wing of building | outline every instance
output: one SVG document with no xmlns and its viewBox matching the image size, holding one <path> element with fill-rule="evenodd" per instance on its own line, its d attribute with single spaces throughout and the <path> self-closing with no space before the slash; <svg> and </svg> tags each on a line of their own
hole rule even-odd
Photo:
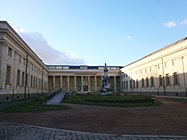
<svg viewBox="0 0 187 140">
<path fill-rule="evenodd" d="M 124 73 L 121 75 L 122 88 L 121 86 L 122 91 L 127 92 L 143 93 L 161 95 L 183 96 L 187 96 L 187 42 L 187 38 L 184 38 L 180 40 L 155 52 L 144 57 L 128 65 L 127 65 L 120 70 Z"/>
<path fill-rule="evenodd" d="M 0 21 L 0 102 L 20 99 L 45 93 L 57 91 L 59 90 L 67 92 L 95 92 L 101 90 L 104 66 L 90 66 L 82 65 L 78 66 L 62 65 L 45 65 L 42 61 L 26 43 L 6 21 Z M 108 75 L 110 80 L 111 88 L 114 92 L 122 92 L 155 94 L 164 95 L 174 95 L 187 96 L 187 88 L 186 84 L 187 76 L 187 38 L 184 38 L 164 48 L 144 57 L 143 58 L 123 67 L 119 66 L 108 66 Z"/>
</svg>

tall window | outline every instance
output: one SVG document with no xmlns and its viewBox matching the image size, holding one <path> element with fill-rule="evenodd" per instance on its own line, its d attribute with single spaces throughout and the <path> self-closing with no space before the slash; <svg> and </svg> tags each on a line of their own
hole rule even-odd
<svg viewBox="0 0 187 140">
<path fill-rule="evenodd" d="M 170 85 L 170 81 L 169 74 L 166 74 L 166 86 L 169 85 Z"/>
<path fill-rule="evenodd" d="M 144 87 L 144 78 L 142 78 L 142 87 Z"/>
<path fill-rule="evenodd" d="M 130 88 L 132 88 L 132 80 L 130 80 Z"/>
<path fill-rule="evenodd" d="M 22 85 L 26 84 L 25 83 L 24 78 L 25 80 L 25 74 L 26 73 L 22 72 Z"/>
<path fill-rule="evenodd" d="M 31 78 L 30 82 L 32 82 L 30 84 L 32 88 L 33 86 L 33 78 L 31 74 Z"/>
<path fill-rule="evenodd" d="M 11 67 L 9 66 L 7 66 L 6 75 L 6 83 L 10 84 L 11 72 Z"/>
<path fill-rule="evenodd" d="M 163 86 L 162 76 L 160 74 L 159 77 L 159 86 Z"/>
<path fill-rule="evenodd" d="M 12 51 L 13 53 L 12 48 L 9 47 L 8 50 L 8 56 L 12 57 Z"/>
<path fill-rule="evenodd" d="M 146 80 L 146 87 L 149 87 L 149 81 L 147 77 Z"/>
<path fill-rule="evenodd" d="M 138 78 L 136 81 L 136 88 L 138 88 L 139 87 Z"/>
<path fill-rule="evenodd" d="M 21 74 L 20 76 L 20 70 L 17 70 L 17 85 L 20 85 L 20 78 Z"/>
<path fill-rule="evenodd" d="M 21 55 L 19 55 L 19 63 L 21 63 Z"/>
<path fill-rule="evenodd" d="M 174 72 L 173 75 L 173 79 L 174 85 L 178 85 L 179 84 L 177 72 Z"/>
<path fill-rule="evenodd" d="M 26 59 L 24 57 L 23 59 L 23 63 L 25 66 L 26 62 Z"/>
<path fill-rule="evenodd" d="M 154 77 L 151 77 L 150 79 L 151 83 L 151 87 L 154 87 Z"/>
<path fill-rule="evenodd" d="M 128 81 L 126 81 L 126 89 L 128 89 Z"/>
<path fill-rule="evenodd" d="M 25 86 L 29 85 L 28 84 L 28 74 L 26 74 L 25 81 Z"/>
<path fill-rule="evenodd" d="M 135 88 L 135 80 L 133 80 L 133 88 Z"/>
</svg>

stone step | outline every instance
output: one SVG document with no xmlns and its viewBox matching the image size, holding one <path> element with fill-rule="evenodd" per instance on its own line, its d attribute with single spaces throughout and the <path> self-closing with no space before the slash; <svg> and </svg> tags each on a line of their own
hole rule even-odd
<svg viewBox="0 0 187 140">
<path fill-rule="evenodd" d="M 61 92 L 57 94 L 51 98 L 51 99 L 46 102 L 47 105 L 57 105 L 61 103 L 63 101 L 65 94 L 64 92 Z"/>
</svg>

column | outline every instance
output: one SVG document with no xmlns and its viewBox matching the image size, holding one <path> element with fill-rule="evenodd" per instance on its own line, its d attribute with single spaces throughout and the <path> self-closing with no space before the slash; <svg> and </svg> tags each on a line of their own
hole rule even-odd
<svg viewBox="0 0 187 140">
<path fill-rule="evenodd" d="M 67 89 L 68 93 L 70 89 L 69 86 L 69 76 L 67 76 Z"/>
<path fill-rule="evenodd" d="M 77 91 L 77 85 L 76 80 L 76 76 L 74 76 L 74 90 Z"/>
<path fill-rule="evenodd" d="M 88 76 L 88 92 L 90 92 L 90 76 Z"/>
<path fill-rule="evenodd" d="M 97 91 L 97 76 L 95 76 L 95 91 Z"/>
<path fill-rule="evenodd" d="M 116 76 L 114 76 L 114 92 L 116 92 Z"/>
<path fill-rule="evenodd" d="M 55 76 L 53 76 L 53 89 L 55 92 Z"/>
<path fill-rule="evenodd" d="M 81 76 L 81 91 L 83 91 L 83 76 Z"/>
</svg>

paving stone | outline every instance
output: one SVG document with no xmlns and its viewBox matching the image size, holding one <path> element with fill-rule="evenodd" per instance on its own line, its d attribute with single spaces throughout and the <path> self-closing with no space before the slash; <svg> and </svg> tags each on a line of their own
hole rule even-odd
<svg viewBox="0 0 187 140">
<path fill-rule="evenodd" d="M 187 140 L 187 137 L 183 136 L 172 136 L 148 135 L 115 135 L 105 134 L 89 133 L 85 132 L 69 131 L 65 130 L 48 128 L 35 126 L 22 124 L 6 122 L 0 122 L 0 140 Z"/>
</svg>

